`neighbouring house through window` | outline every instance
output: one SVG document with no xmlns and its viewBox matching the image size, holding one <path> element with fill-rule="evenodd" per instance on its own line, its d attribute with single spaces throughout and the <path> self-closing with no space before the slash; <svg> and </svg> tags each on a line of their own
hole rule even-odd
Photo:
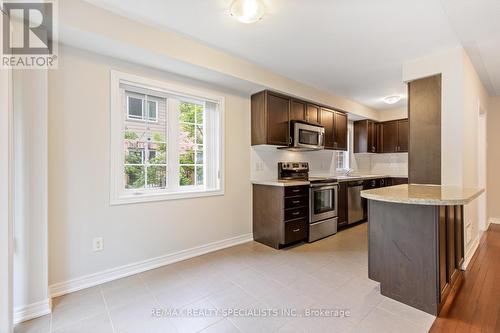
<svg viewBox="0 0 500 333">
<path fill-rule="evenodd" d="M 111 197 L 112 203 L 123 203 L 222 194 L 222 140 L 223 98 L 211 96 L 201 93 L 194 93 L 188 88 L 184 94 L 182 88 L 122 73 L 112 72 L 112 89 L 114 93 L 112 99 L 112 170 L 113 180 Z"/>
</svg>

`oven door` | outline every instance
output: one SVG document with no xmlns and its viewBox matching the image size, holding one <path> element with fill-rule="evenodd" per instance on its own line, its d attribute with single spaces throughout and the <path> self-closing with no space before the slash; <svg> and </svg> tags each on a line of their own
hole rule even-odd
<svg viewBox="0 0 500 333">
<path fill-rule="evenodd" d="M 324 128 L 320 126 L 311 125 L 303 123 L 297 122 L 293 122 L 293 147 L 295 148 L 324 149 Z"/>
<path fill-rule="evenodd" d="M 331 218 L 337 217 L 338 189 L 338 185 L 326 185 L 312 185 L 310 189 L 310 223 L 312 223 Z"/>
</svg>

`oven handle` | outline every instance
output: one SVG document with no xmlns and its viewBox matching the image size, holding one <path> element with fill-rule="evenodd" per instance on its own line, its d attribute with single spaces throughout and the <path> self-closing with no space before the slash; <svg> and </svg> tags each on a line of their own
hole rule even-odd
<svg viewBox="0 0 500 333">
<path fill-rule="evenodd" d="M 338 183 L 333 183 L 335 184 L 311 184 L 310 187 L 314 190 L 324 190 L 333 189 L 337 187 L 338 187 Z"/>
</svg>

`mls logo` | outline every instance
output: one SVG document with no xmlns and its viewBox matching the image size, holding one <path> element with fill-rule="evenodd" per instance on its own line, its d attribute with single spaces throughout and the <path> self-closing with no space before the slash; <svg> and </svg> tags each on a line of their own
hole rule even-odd
<svg viewBox="0 0 500 333">
<path fill-rule="evenodd" d="M 2 67 L 13 68 L 55 68 L 57 57 L 55 50 L 57 45 L 55 35 L 55 3 L 51 1 L 33 2 L 14 1 L 3 3 L 2 28 Z"/>
</svg>

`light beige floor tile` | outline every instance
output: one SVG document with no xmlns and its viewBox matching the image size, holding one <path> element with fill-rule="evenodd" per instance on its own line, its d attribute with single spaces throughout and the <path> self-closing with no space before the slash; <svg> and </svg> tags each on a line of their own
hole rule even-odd
<svg viewBox="0 0 500 333">
<path fill-rule="evenodd" d="M 122 279 L 106 284 L 102 286 L 102 291 L 106 304 L 110 309 L 128 304 L 128 303 L 142 301 L 153 300 L 153 297 L 145 285 L 137 275 L 129 278 Z"/>
<path fill-rule="evenodd" d="M 79 321 L 64 327 L 60 329 L 54 330 L 53 333 L 90 333 L 88 332 L 97 333 L 113 333 L 111 323 L 107 314 L 104 314 L 93 317 Z"/>
<path fill-rule="evenodd" d="M 163 316 L 153 316 L 153 311 L 161 309 L 161 307 L 155 302 L 150 301 L 146 302 L 142 302 L 132 303 L 119 307 L 110 310 L 110 316 L 116 333 L 135 333 L 139 332 L 158 333 L 176 332 L 176 330 L 172 323 L 171 318 Z"/>
<path fill-rule="evenodd" d="M 257 299 L 236 285 L 233 285 L 225 289 L 209 296 L 208 299 L 217 309 L 225 309 L 244 308 L 248 306 L 257 302 Z"/>
<path fill-rule="evenodd" d="M 185 316 L 173 318 L 172 321 L 175 327 L 179 333 L 193 333 L 198 332 L 224 319 L 222 316 L 218 316 L 215 312 L 216 308 L 212 304 L 206 300 L 202 300 L 187 306 L 183 308 Z"/>
<path fill-rule="evenodd" d="M 37 318 L 17 324 L 14 328 L 14 333 L 50 333 L 50 327 L 51 315 L 45 315 L 45 316 Z"/>
<path fill-rule="evenodd" d="M 63 306 L 74 303 L 87 302 L 98 301 L 96 300 L 102 299 L 100 289 L 100 285 L 95 287 L 89 288 L 61 296 L 59 297 L 53 298 L 52 303 L 53 309 L 58 307 Z"/>
<path fill-rule="evenodd" d="M 376 308 L 358 324 L 354 328 L 352 332 L 355 333 L 378 333 L 382 332 L 387 333 L 424 333 L 428 332 L 428 329 L 414 324 L 406 320 L 395 314 L 378 308 Z"/>
<path fill-rule="evenodd" d="M 254 313 L 252 316 L 238 317 L 230 317 L 227 319 L 241 331 L 246 333 L 263 332 L 274 332 L 283 326 L 292 319 L 280 316 L 275 317 L 271 316 L 266 317 L 257 315 L 259 310 L 262 312 L 263 310 L 270 309 L 269 306 L 262 303 L 258 303 L 253 306 L 249 309 L 253 309 Z"/>
<path fill-rule="evenodd" d="M 432 315 L 399 302 L 386 297 L 384 299 L 377 307 L 395 314 L 413 323 L 430 329 L 436 317 Z"/>
<path fill-rule="evenodd" d="M 237 328 L 229 321 L 224 319 L 200 331 L 202 333 L 241 333 L 241 331 Z"/>
<path fill-rule="evenodd" d="M 87 293 L 80 293 L 80 292 L 66 296 L 57 301 L 53 307 L 52 312 L 52 329 L 56 330 L 79 321 L 105 313 L 106 311 L 104 300 L 99 289 L 93 289 Z"/>
<path fill-rule="evenodd" d="M 290 333 L 295 332 L 299 333 L 326 332 L 330 332 L 341 333 L 348 332 L 354 327 L 354 323 L 346 318 L 329 317 L 325 318 L 297 318 L 292 321 L 288 322 L 285 326 L 281 327 L 277 332 L 282 333 Z"/>
</svg>

